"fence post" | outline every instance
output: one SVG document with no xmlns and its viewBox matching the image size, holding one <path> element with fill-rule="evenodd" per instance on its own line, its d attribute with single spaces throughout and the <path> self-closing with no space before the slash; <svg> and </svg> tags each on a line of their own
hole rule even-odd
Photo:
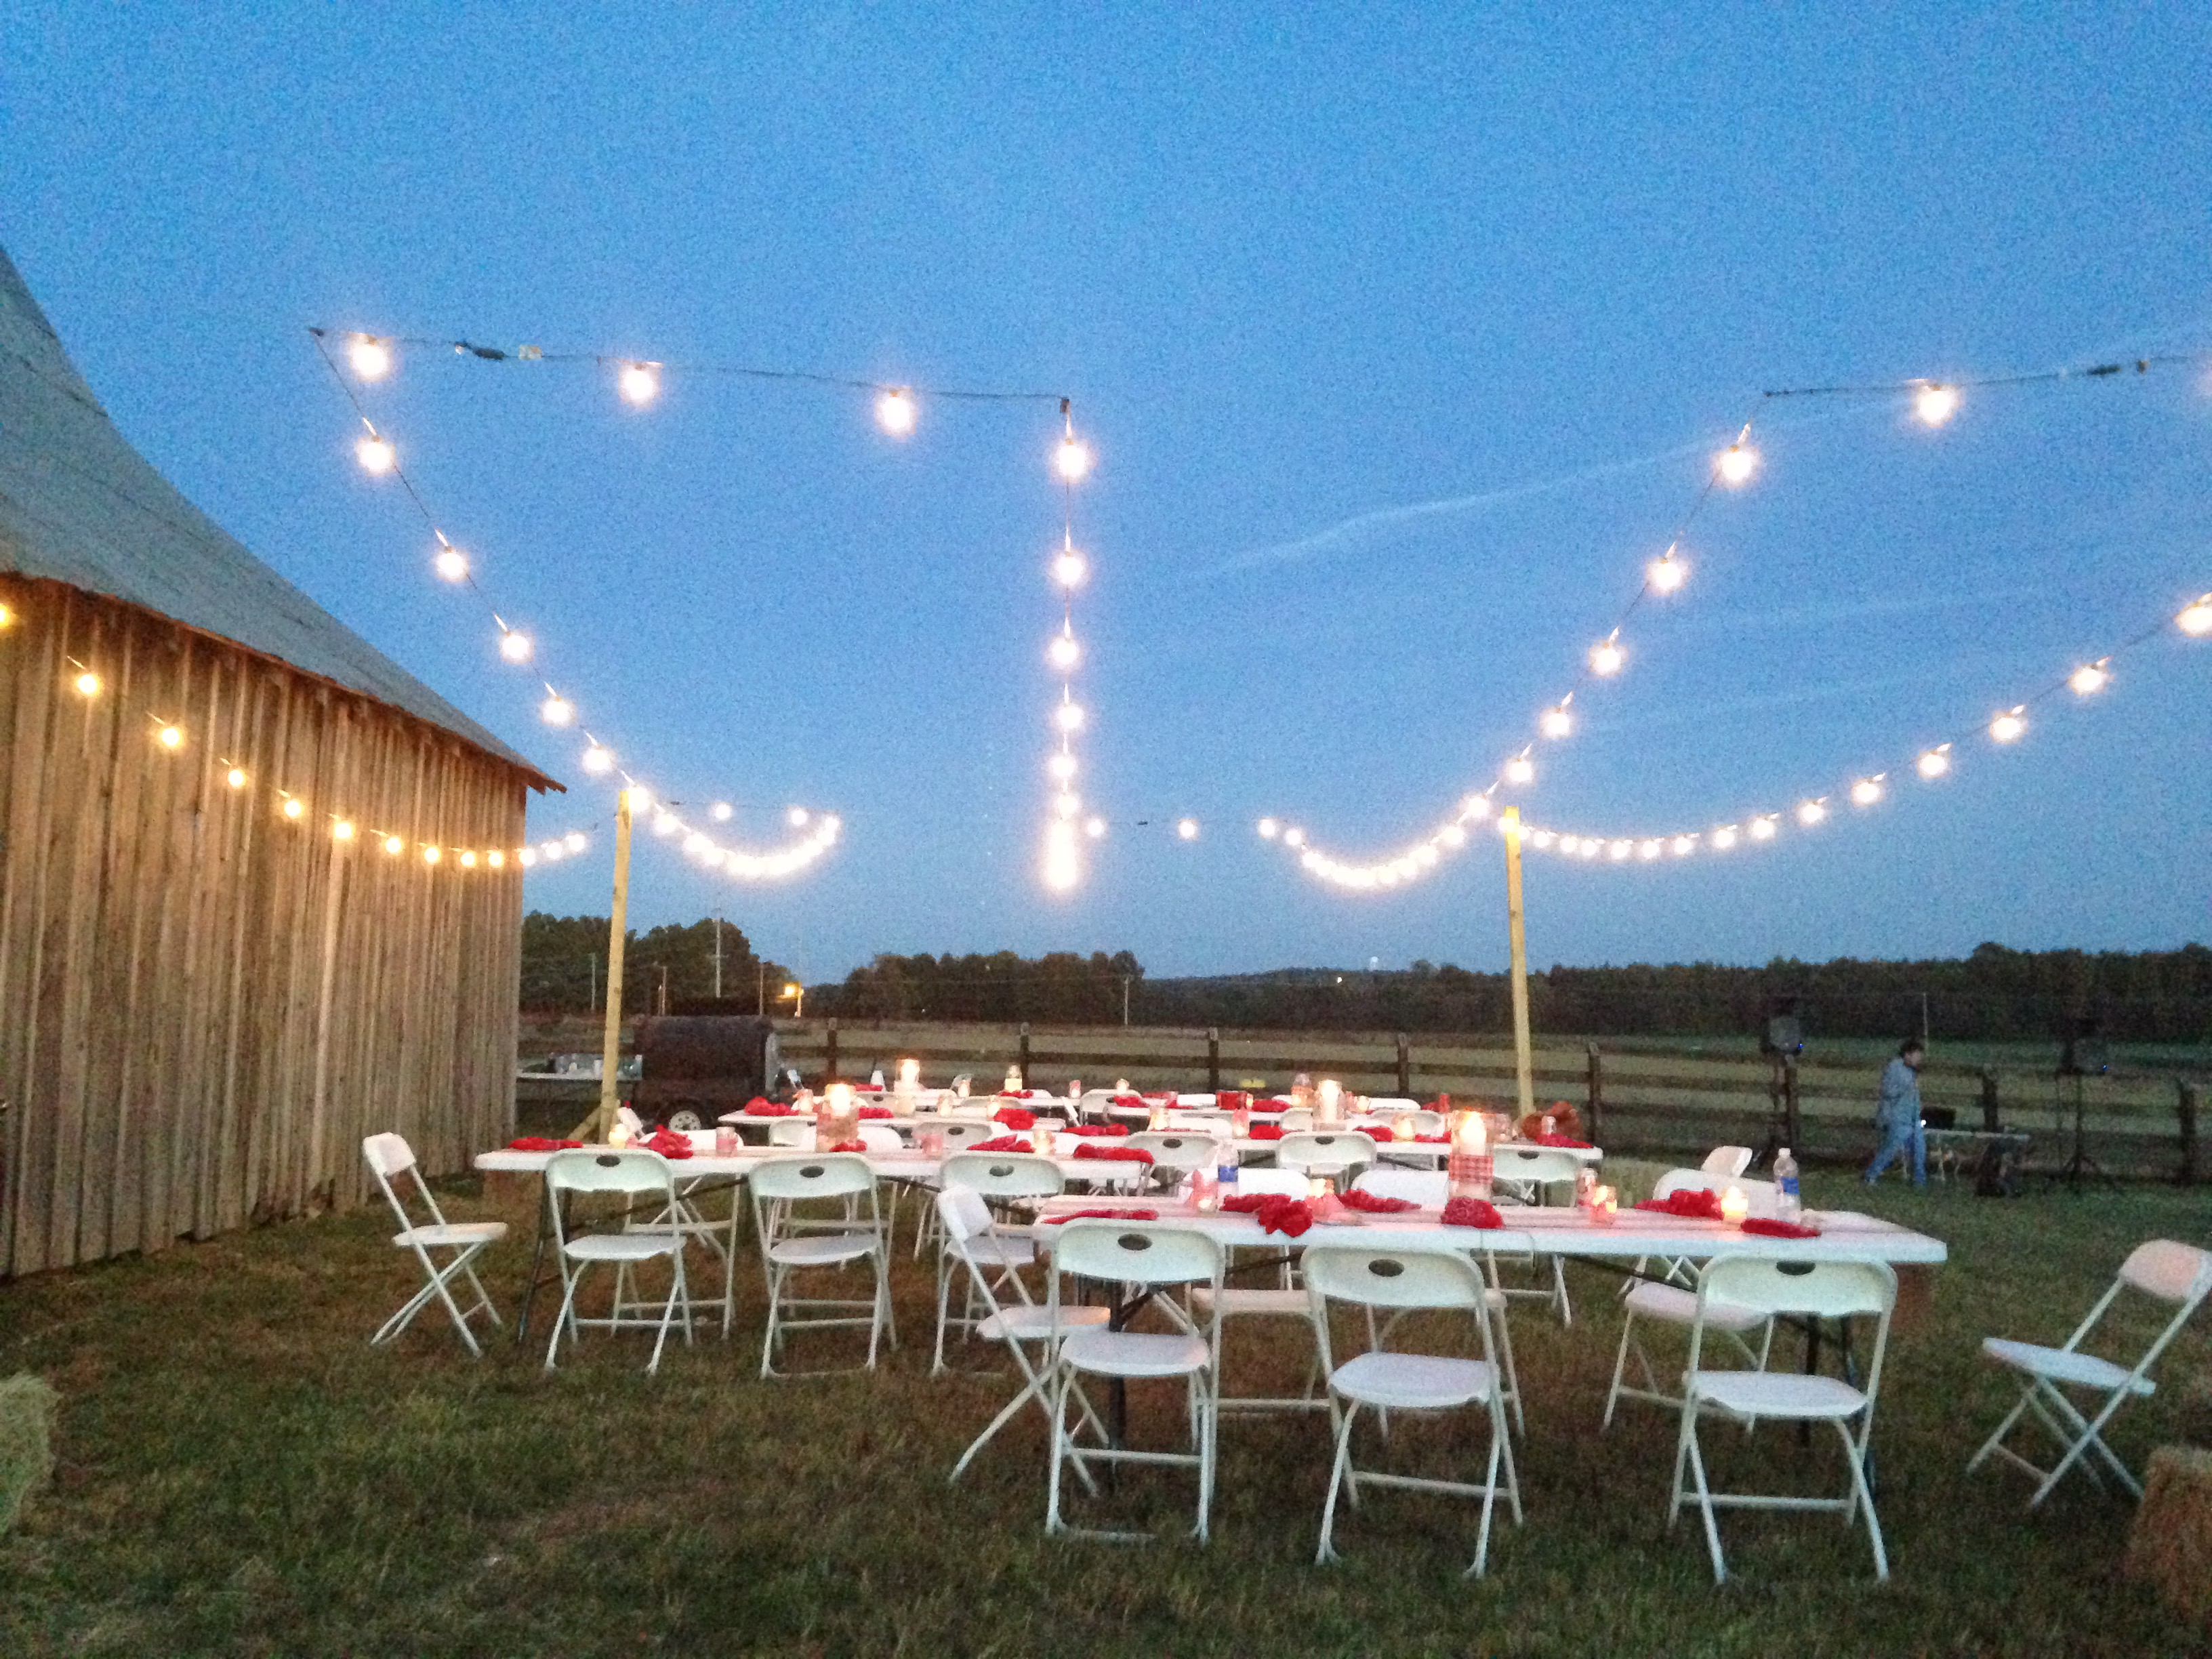
<svg viewBox="0 0 2212 1659">
<path fill-rule="evenodd" d="M 2001 1132 L 1999 1089 L 1997 1075 L 1994 1068 L 1984 1066 L 1980 1073 L 1981 1106 L 1984 1132 L 1996 1133 Z"/>
<path fill-rule="evenodd" d="M 836 1079 L 838 1073 L 838 1022 L 836 1017 L 830 1017 L 827 1021 L 826 1034 L 824 1083 Z"/>
<path fill-rule="evenodd" d="M 1587 1103 L 1585 1130 L 1592 1142 L 1602 1146 L 1601 1127 L 1603 1107 L 1603 1072 L 1601 1051 L 1595 1042 L 1588 1044 Z"/>
<path fill-rule="evenodd" d="M 1031 1037 L 1030 1024 L 1027 1022 L 1022 1022 L 1019 1027 L 1019 1047 L 1018 1067 L 1023 1089 L 1027 1089 L 1030 1085 Z"/>
<path fill-rule="evenodd" d="M 1395 1037 L 1396 1053 L 1396 1079 L 1399 1095 L 1402 1097 L 1411 1096 L 1410 1069 L 1410 1047 L 1408 1035 L 1400 1032 Z"/>
<path fill-rule="evenodd" d="M 1218 1093 L 1220 1085 L 1219 1058 L 1219 1032 L 1218 1027 L 1208 1027 L 1206 1034 L 1207 1044 L 1208 1091 Z"/>
<path fill-rule="evenodd" d="M 2198 1085 L 2185 1079 L 2177 1080 L 2177 1105 L 2180 1145 L 2179 1182 L 2185 1185 L 2195 1185 L 2199 1179 L 2197 1128 Z"/>
</svg>

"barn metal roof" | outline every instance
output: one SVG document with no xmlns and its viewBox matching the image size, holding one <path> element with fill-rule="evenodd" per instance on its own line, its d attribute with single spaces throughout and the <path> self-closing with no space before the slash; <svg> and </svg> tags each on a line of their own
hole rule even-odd
<svg viewBox="0 0 2212 1659">
<path fill-rule="evenodd" d="M 191 504 L 123 438 L 68 356 L 4 250 L 0 250 L 0 570 L 52 580 L 136 605 L 252 649 L 414 715 L 521 769 L 539 787 L 559 787 L 538 769 L 337 621 Z"/>
</svg>

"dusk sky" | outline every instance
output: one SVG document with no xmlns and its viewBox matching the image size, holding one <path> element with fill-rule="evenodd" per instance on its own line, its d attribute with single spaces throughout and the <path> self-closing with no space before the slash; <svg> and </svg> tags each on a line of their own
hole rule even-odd
<svg viewBox="0 0 2212 1659">
<path fill-rule="evenodd" d="M 1428 835 L 1535 733 L 1747 417 L 1762 465 L 1744 489 L 1717 492 L 1683 542 L 1688 581 L 1632 618 L 1625 672 L 1577 695 L 1574 734 L 1536 746 L 1530 820 L 1623 837 L 1786 815 L 1772 845 L 1625 863 L 1528 854 L 1528 942 L 1534 963 L 1961 954 L 1977 944 L 2160 949 L 2212 936 L 2212 643 L 2166 629 L 2118 660 L 2106 690 L 2039 702 L 2020 743 L 1992 744 L 1990 717 L 2212 590 L 2212 13 L 2189 7 L 1971 17 L 1954 5 L 1802 20 L 1769 8 L 1356 13 L 806 6 L 781 15 L 401 7 L 211 12 L 0 4 L 0 239 L 122 431 L 202 507 L 356 630 L 570 786 L 532 806 L 532 835 L 590 830 L 590 854 L 527 876 L 529 908 L 605 913 L 614 797 L 536 712 L 549 676 L 644 782 L 689 803 L 736 802 L 728 840 L 774 845 L 792 804 L 841 815 L 843 842 L 808 874 L 766 887 L 708 874 L 648 836 L 637 848 L 632 916 L 641 925 L 722 910 L 771 956 L 825 979 L 885 951 L 1131 949 L 1155 975 L 1425 959 L 1504 965 L 1504 863 L 1494 833 L 1394 891 L 1340 892 L 1254 831 L 1271 814 L 1346 860 L 1394 853 Z M 1070 396 L 1097 467 L 1074 495 L 1085 808 L 1109 820 L 1072 896 L 1040 880 L 1060 518 L 1051 404 L 922 403 L 912 439 L 886 438 L 861 392 L 671 371 L 641 410 L 595 365 L 487 363 L 418 347 L 361 398 L 495 601 L 538 645 L 531 670 L 502 663 L 483 610 L 431 572 L 432 539 L 396 484 L 355 465 L 356 418 L 306 334 L 307 326 Z M 1905 397 L 1762 399 L 1765 389 L 2022 375 L 2118 360 L 2124 374 L 1977 390 L 1932 429 Z M 1950 775 L 1923 783 L 1913 756 L 1956 737 Z M 1860 811 L 1838 792 L 1887 769 L 1886 798 Z M 1789 811 L 1825 793 L 1832 816 L 1804 830 Z"/>
</svg>

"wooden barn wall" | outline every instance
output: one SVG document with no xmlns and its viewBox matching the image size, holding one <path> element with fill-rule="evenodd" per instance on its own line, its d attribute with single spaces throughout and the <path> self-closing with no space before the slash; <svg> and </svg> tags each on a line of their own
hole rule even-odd
<svg viewBox="0 0 2212 1659">
<path fill-rule="evenodd" d="M 0 637 L 0 1275 L 67 1266 L 364 1200 L 374 1190 L 359 1150 L 364 1134 L 398 1129 L 431 1172 L 452 1171 L 511 1132 L 522 872 L 426 863 L 421 848 L 514 848 L 524 837 L 523 775 L 423 723 L 139 610 L 52 584 L 14 581 L 0 592 L 15 616 Z M 84 667 L 100 673 L 106 689 L 87 699 L 72 684 Z M 188 733 L 176 751 L 155 740 L 163 720 Z M 332 835 L 338 814 L 359 826 L 349 842 Z M 287 792 L 307 804 L 300 819 L 282 816 Z M 386 854 L 383 835 L 404 836 L 405 852 Z M 249 775 L 241 790 L 226 782 L 233 764 Z"/>
</svg>

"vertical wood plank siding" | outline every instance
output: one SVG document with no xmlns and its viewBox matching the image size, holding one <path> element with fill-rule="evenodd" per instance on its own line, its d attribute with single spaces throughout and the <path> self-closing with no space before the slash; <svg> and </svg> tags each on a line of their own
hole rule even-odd
<svg viewBox="0 0 2212 1659">
<path fill-rule="evenodd" d="M 450 848 L 515 848 L 524 838 L 525 775 L 424 722 L 145 611 L 52 583 L 14 580 L 3 594 L 15 618 L 0 637 L 0 1276 L 67 1266 L 364 1200 L 371 1188 L 358 1149 L 364 1134 L 397 1128 L 434 1173 L 462 1169 L 469 1154 L 511 1133 L 522 872 L 461 867 Z M 106 689 L 88 700 L 72 688 L 81 665 L 100 673 Z M 180 750 L 155 741 L 161 718 L 187 732 Z M 387 855 L 371 832 L 405 836 L 406 851 Z M 349 843 L 331 835 L 337 811 L 358 826 Z M 283 817 L 283 791 L 304 799 L 302 818 Z M 424 842 L 450 849 L 434 868 L 420 856 Z M 250 776 L 242 791 L 225 781 L 233 763 Z"/>
</svg>

